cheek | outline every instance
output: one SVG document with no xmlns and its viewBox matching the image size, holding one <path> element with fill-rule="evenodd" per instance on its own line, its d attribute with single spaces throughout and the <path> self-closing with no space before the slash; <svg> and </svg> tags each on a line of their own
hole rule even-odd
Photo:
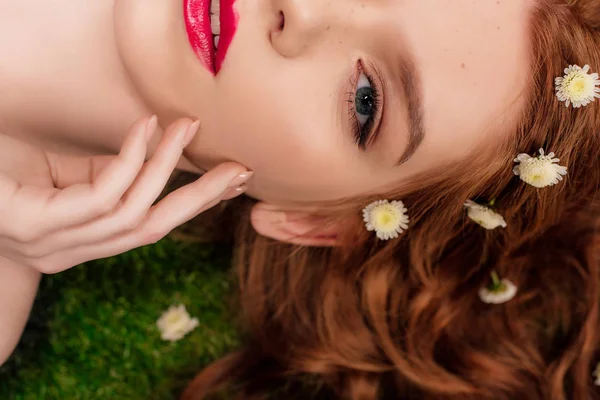
<svg viewBox="0 0 600 400">
<path fill-rule="evenodd" d="M 255 171 L 250 193 L 262 198 L 302 201 L 336 198 L 351 179 L 354 153 L 342 122 L 346 115 L 342 110 L 336 82 L 345 76 L 336 68 L 317 68 L 312 64 L 305 66 L 294 63 L 289 69 L 275 61 L 270 65 L 259 64 L 251 65 L 245 64 L 243 70 L 231 68 L 222 77 L 215 106 L 219 111 L 213 125 L 219 133 L 220 146 L 226 146 L 226 153 L 229 158 L 242 163 Z"/>
<path fill-rule="evenodd" d="M 255 183 L 263 191 L 279 196 L 284 194 L 293 198 L 303 197 L 313 192 L 322 192 L 325 186 L 330 186 L 330 179 L 335 176 L 336 166 L 343 164 L 343 153 L 334 138 L 340 134 L 327 118 L 313 118 L 307 119 L 305 114 L 297 112 L 289 108 L 274 110 L 265 110 L 240 118 L 240 128 L 244 131 L 238 131 L 235 146 L 232 150 L 235 158 L 256 172 Z"/>
<path fill-rule="evenodd" d="M 252 187 L 263 197 L 300 200 L 322 196 L 328 196 L 336 181 L 340 183 L 344 180 L 342 165 L 349 165 L 345 159 L 347 144 L 342 142 L 343 138 L 341 127 L 336 124 L 332 112 L 324 111 L 331 109 L 322 102 L 315 102 L 311 96 L 293 96 L 282 93 L 277 100 L 257 102 L 254 98 L 238 98 L 239 104 L 231 109 L 237 112 L 228 119 L 228 131 L 223 133 L 223 137 L 230 137 L 229 152 L 231 158 L 242 163 L 256 172 Z"/>
</svg>

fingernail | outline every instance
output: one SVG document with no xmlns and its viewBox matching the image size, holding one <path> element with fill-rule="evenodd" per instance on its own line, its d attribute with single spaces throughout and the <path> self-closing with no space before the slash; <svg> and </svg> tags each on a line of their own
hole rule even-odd
<svg viewBox="0 0 600 400">
<path fill-rule="evenodd" d="M 254 172 L 252 171 L 247 171 L 240 174 L 232 180 L 228 186 L 226 187 L 229 189 L 234 188 L 240 186 L 244 184 L 250 180 L 254 174 Z"/>
<path fill-rule="evenodd" d="M 188 129 L 186 133 L 184 138 L 183 145 L 185 147 L 190 143 L 195 135 L 198 131 L 200 124 L 200 122 L 201 121 L 197 120 L 191 124 Z"/>
<path fill-rule="evenodd" d="M 156 130 L 157 126 L 157 116 L 153 115 L 149 120 L 146 127 L 146 140 L 149 141 L 153 136 Z"/>
<path fill-rule="evenodd" d="M 242 185 L 237 187 L 228 189 L 223 195 L 220 200 L 229 200 L 234 198 L 242 194 L 246 191 L 246 185 Z"/>
</svg>

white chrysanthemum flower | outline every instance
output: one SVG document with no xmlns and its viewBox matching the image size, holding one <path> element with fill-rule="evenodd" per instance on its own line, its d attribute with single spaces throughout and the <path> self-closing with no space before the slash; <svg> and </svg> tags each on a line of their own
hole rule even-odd
<svg viewBox="0 0 600 400">
<path fill-rule="evenodd" d="M 179 340 L 198 326 L 199 322 L 197 318 L 191 318 L 184 305 L 173 306 L 173 304 L 166 312 L 165 311 L 157 321 L 157 326 L 161 333 L 161 339 L 168 341 L 175 341 Z"/>
<path fill-rule="evenodd" d="M 598 386 L 600 386 L 600 363 L 598 363 L 594 372 L 593 375 L 595 379 L 594 384 Z"/>
<path fill-rule="evenodd" d="M 500 280 L 495 272 L 492 272 L 492 284 L 488 287 L 482 287 L 479 291 L 479 296 L 482 301 L 487 304 L 500 304 L 505 303 L 514 298 L 518 290 L 517 286 L 507 279 Z"/>
<path fill-rule="evenodd" d="M 554 158 L 555 154 L 551 153 L 545 155 L 544 150 L 540 148 L 538 157 L 532 157 L 527 154 L 520 154 L 515 158 L 514 162 L 520 163 L 513 170 L 514 174 L 518 176 L 525 182 L 535 187 L 540 188 L 554 185 L 561 181 L 563 176 L 567 174 L 567 168 L 557 164 L 561 159 Z"/>
<path fill-rule="evenodd" d="M 387 240 L 398 237 L 398 235 L 408 228 L 409 219 L 406 213 L 407 211 L 402 201 L 396 201 L 388 202 L 388 200 L 379 200 L 370 204 L 363 209 L 363 218 L 368 231 L 375 231 L 378 238 L 382 240 Z"/>
<path fill-rule="evenodd" d="M 481 205 L 470 200 L 468 200 L 464 205 L 467 210 L 467 214 L 469 218 L 484 228 L 488 230 L 492 230 L 501 227 L 505 228 L 507 225 L 503 217 L 499 214 L 493 211 L 491 208 Z"/>
<path fill-rule="evenodd" d="M 600 98 L 600 82 L 598 73 L 589 74 L 590 66 L 586 65 L 582 68 L 576 65 L 571 65 L 564 70 L 564 76 L 555 78 L 555 83 L 556 95 L 559 100 L 565 102 L 566 108 L 572 103 L 574 108 L 578 108 L 587 105 L 595 100 L 595 98 Z"/>
</svg>

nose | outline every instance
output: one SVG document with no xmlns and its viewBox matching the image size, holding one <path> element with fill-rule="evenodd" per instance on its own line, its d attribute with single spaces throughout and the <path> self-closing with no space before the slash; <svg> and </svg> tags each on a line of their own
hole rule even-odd
<svg viewBox="0 0 600 400">
<path fill-rule="evenodd" d="M 329 31 L 333 22 L 330 10 L 332 9 L 332 0 L 271 0 L 273 5 L 273 11 L 278 15 L 278 21 L 277 26 L 271 31 L 271 41 L 275 49 L 282 55 L 287 58 L 297 57 L 310 50 L 313 45 L 322 40 L 325 32 Z"/>
</svg>

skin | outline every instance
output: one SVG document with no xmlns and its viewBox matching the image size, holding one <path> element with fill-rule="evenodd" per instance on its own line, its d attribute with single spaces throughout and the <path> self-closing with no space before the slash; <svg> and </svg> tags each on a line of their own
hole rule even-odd
<svg viewBox="0 0 600 400">
<path fill-rule="evenodd" d="M 14 348 L 36 291 L 40 272 L 56 272 L 80 262 L 157 241 L 169 228 L 160 226 L 175 209 L 182 214 L 180 223 L 222 199 L 232 179 L 244 169 L 238 164 L 213 169 L 223 161 L 233 160 L 256 172 L 246 188 L 249 195 L 278 206 L 296 206 L 379 191 L 437 166 L 465 159 L 473 150 L 492 147 L 515 122 L 522 107 L 519 96 L 528 79 L 527 0 L 495 1 L 441 0 L 376 1 L 340 0 L 237 0 L 240 24 L 220 73 L 214 78 L 199 62 L 186 39 L 181 0 L 126 0 L 70 2 L 30 0 L 0 0 L 0 135 L 35 145 L 22 150 L 32 157 L 19 157 L 17 165 L 4 156 L 0 171 L 8 171 L 14 185 L 30 184 L 55 198 L 60 187 L 51 178 L 47 152 L 82 155 L 118 153 L 125 142 L 138 141 L 129 153 L 143 153 L 127 164 L 128 171 L 140 171 L 144 155 L 151 160 L 113 212 L 93 219 L 86 226 L 55 227 L 55 233 L 34 232 L 36 245 L 4 232 L 0 236 L 6 248 L 19 254 L 11 259 L 0 258 L 0 292 L 18 291 L 12 302 L 0 301 L 0 325 L 13 327 L 0 335 L 0 365 Z M 381 93 L 383 114 L 377 138 L 362 151 L 354 142 L 352 108 L 360 63 Z M 426 137 L 412 158 L 400 166 L 395 165 L 408 144 L 407 108 L 397 71 L 402 59 L 410 61 L 419 74 L 417 87 L 422 99 Z M 174 167 L 195 172 L 211 170 L 200 183 L 174 195 L 163 208 L 146 209 Z M 182 130 L 192 122 L 181 117 L 200 120 L 201 128 L 181 156 L 181 135 L 166 128 L 176 121 Z M 147 144 L 135 134 L 135 121 L 157 113 L 159 126 Z M 85 254 L 63 248 L 75 238 L 99 243 Z M 289 232 L 269 231 L 256 211 L 252 217 L 257 231 L 285 240 Z M 54 258 L 42 268 L 24 269 L 25 265 L 40 261 L 40 253 Z M 67 167 L 61 177 L 74 170 L 71 182 L 94 186 L 94 182 L 79 182 L 73 177 L 85 169 Z M 132 203 L 138 219 L 117 218 Z M 1 148 L 13 156 L 22 144 Z M 180 206 L 196 198 L 197 208 Z M 92 202 L 71 198 L 83 208 Z M 30 210 L 19 201 L 16 211 Z M 17 229 L 19 225 L 5 224 L 2 229 Z M 123 227 L 111 220 L 130 221 Z M 96 179 L 93 172 L 79 175 Z"/>
<path fill-rule="evenodd" d="M 397 1 L 238 0 L 236 7 L 240 15 L 240 25 L 218 77 L 206 71 L 190 48 L 184 28 L 181 0 L 119 0 L 100 2 L 83 2 L 64 7 L 57 2 L 0 0 L 0 58 L 14 62 L 0 64 L 0 90 L 11 95 L 0 98 L 0 131 L 61 151 L 92 153 L 118 152 L 130 125 L 141 116 L 157 113 L 162 128 L 181 116 L 201 119 L 201 131 L 187 148 L 177 167 L 194 171 L 207 170 L 224 160 L 234 160 L 256 172 L 246 192 L 255 197 L 280 205 L 331 200 L 380 190 L 438 165 L 463 159 L 479 145 L 492 145 L 518 117 L 520 92 L 528 77 L 528 0 L 496 1 L 439 0 Z M 377 86 L 383 86 L 383 120 L 376 140 L 363 152 L 355 145 L 348 99 L 352 102 L 358 61 L 362 61 Z M 412 159 L 400 166 L 395 165 L 407 144 L 406 103 L 397 82 L 399 57 L 410 58 L 420 75 L 419 90 L 423 99 L 425 140 Z M 160 128 L 148 147 L 148 155 L 153 154 L 163 132 Z M 286 22 L 279 30 L 281 12 Z"/>
<path fill-rule="evenodd" d="M 115 4 L 116 40 L 119 52 L 138 92 L 166 119 L 182 114 L 200 116 L 203 130 L 185 152 L 189 158 L 204 169 L 222 160 L 237 160 L 257 172 L 247 193 L 279 205 L 336 199 L 376 191 L 433 167 L 463 159 L 478 146 L 490 145 L 515 123 L 521 106 L 519 97 L 528 77 L 528 3 L 524 1 L 466 1 L 462 0 L 376 1 L 339 0 L 269 1 L 240 0 L 235 4 L 240 16 L 240 24 L 221 71 L 216 78 L 205 71 L 189 48 L 183 28 L 179 1 L 157 0 L 150 5 L 144 0 L 117 0 Z M 377 139 L 365 152 L 355 146 L 347 99 L 355 91 L 357 63 L 359 58 L 373 76 L 374 86 L 383 86 L 383 119 Z M 412 159 L 398 167 L 396 163 L 408 143 L 406 101 L 399 87 L 398 67 L 400 57 L 411 59 L 420 76 L 419 90 L 423 99 L 425 140 Z M 280 13 L 284 13 L 284 28 L 279 30 Z M 150 64 L 155 58 L 162 62 Z"/>
</svg>

